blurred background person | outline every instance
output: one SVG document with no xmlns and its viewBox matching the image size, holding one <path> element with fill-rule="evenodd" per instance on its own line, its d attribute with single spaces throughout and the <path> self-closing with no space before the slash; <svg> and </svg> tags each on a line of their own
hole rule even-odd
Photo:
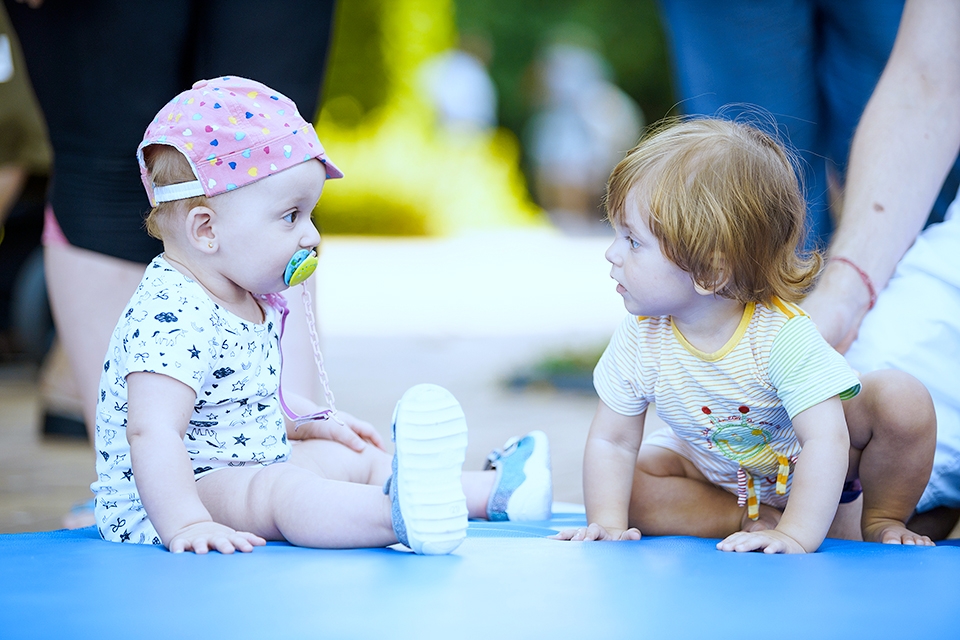
<svg viewBox="0 0 960 640">
<path fill-rule="evenodd" d="M 42 266 L 39 246 L 42 221 L 42 199 L 51 162 L 51 151 L 45 124 L 28 76 L 17 36 L 9 22 L 5 8 L 0 4 L 0 361 L 38 362 L 48 347 L 50 322 L 47 318 L 45 292 L 42 286 Z M 41 286 L 33 288 L 30 283 L 38 280 Z"/>
<path fill-rule="evenodd" d="M 51 160 L 51 151 L 44 122 L 26 70 L 18 39 L 10 23 L 5 9 L 0 6 L 0 225 L 2 225 L 30 175 L 45 176 L 48 172 Z"/>
<path fill-rule="evenodd" d="M 744 105 L 757 105 L 774 116 L 781 133 L 800 154 L 808 203 L 809 245 L 826 246 L 834 226 L 830 211 L 838 212 L 842 183 L 854 129 L 891 52 L 905 0 L 792 0 L 781 2 L 734 0 L 719 3 L 708 0 L 659 0 L 670 50 L 680 108 L 684 113 L 714 115 L 723 107 L 725 114 L 734 118 Z M 960 174 L 955 168 L 935 206 L 931 220 L 941 220 L 957 189 Z"/>
<path fill-rule="evenodd" d="M 564 229 L 582 231 L 605 230 L 600 203 L 610 171 L 637 141 L 643 125 L 643 115 L 634 100 L 612 82 L 610 66 L 595 49 L 567 38 L 544 46 L 533 63 L 536 111 L 526 125 L 524 138 L 533 170 L 534 190 L 539 204 L 545 208 L 554 223 Z"/>
<path fill-rule="evenodd" d="M 102 361 L 113 325 L 140 280 L 146 263 L 163 250 L 160 243 L 145 232 L 142 220 L 151 207 L 144 194 L 134 153 L 143 133 L 143 126 L 169 98 L 201 79 L 232 74 L 258 79 L 291 97 L 311 119 L 317 108 L 324 75 L 335 0 L 283 0 L 266 5 L 252 0 L 165 0 L 161 19 L 157 19 L 157 5 L 147 0 L 95 0 L 79 3 L 62 0 L 31 0 L 30 5 L 5 0 L 6 9 L 21 41 L 30 77 L 47 122 L 54 154 L 44 232 L 46 282 L 58 337 L 68 358 L 82 407 L 82 420 L 76 431 L 92 430 Z M 312 398 L 319 395 L 310 348 L 290 349 L 290 371 L 284 382 Z M 303 305 L 295 303 L 293 332 L 307 339 Z M 103 130 L 103 110 L 109 111 L 111 126 Z M 102 143 L 93 148 L 89 143 L 94 137 Z M 71 524 L 88 524 L 83 517 Z"/>
<path fill-rule="evenodd" d="M 447 50 L 429 59 L 421 68 L 419 74 L 424 93 L 435 111 L 439 126 L 451 132 L 477 133 L 488 132 L 497 126 L 497 91 L 488 71 L 493 53 L 490 40 L 478 34 L 461 34 L 459 47 Z"/>
</svg>

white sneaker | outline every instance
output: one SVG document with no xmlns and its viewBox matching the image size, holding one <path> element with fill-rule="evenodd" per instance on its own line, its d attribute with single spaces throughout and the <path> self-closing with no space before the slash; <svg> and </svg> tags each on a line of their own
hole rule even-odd
<svg viewBox="0 0 960 640">
<path fill-rule="evenodd" d="M 457 400 L 444 388 L 429 383 L 411 387 L 396 405 L 392 427 L 395 446 L 392 475 L 384 489 L 392 498 L 393 527 L 399 541 L 418 554 L 448 554 L 458 547 L 466 536 L 468 513 L 461 482 L 462 467 L 467 443 L 467 428 L 463 412 Z"/>
<path fill-rule="evenodd" d="M 537 430 L 529 433 L 520 439 L 513 438 L 507 442 L 502 450 L 495 450 L 489 455 L 484 469 L 496 469 L 497 477 L 487 505 L 487 513 L 489 521 L 516 521 L 547 520 L 551 517 L 552 497 L 552 473 L 548 438 L 544 432 Z"/>
</svg>

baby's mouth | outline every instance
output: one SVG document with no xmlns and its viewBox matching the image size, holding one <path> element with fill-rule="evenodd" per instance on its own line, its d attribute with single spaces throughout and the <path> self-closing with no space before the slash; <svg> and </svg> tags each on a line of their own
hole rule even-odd
<svg viewBox="0 0 960 640">
<path fill-rule="evenodd" d="M 283 279 L 285 284 L 289 287 L 300 283 L 306 280 L 315 271 L 317 264 L 317 254 L 316 250 L 301 249 L 295 253 L 285 268 Z"/>
</svg>

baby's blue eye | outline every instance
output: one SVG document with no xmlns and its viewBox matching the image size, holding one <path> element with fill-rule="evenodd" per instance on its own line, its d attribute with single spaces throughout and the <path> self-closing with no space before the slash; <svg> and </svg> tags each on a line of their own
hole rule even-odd
<svg viewBox="0 0 960 640">
<path fill-rule="evenodd" d="M 626 236 L 629 243 L 631 249 L 636 249 L 640 247 L 640 243 L 630 236 Z"/>
<path fill-rule="evenodd" d="M 288 213 L 283 217 L 283 220 L 288 222 L 289 223 L 294 223 L 297 217 L 297 211 L 292 211 Z"/>
</svg>

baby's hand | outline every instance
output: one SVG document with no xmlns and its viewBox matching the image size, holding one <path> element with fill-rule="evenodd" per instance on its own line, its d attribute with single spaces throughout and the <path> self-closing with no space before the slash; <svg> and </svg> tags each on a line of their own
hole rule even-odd
<svg viewBox="0 0 960 640">
<path fill-rule="evenodd" d="M 298 431 L 303 433 L 303 437 L 310 438 L 326 439 L 336 441 L 358 452 L 363 451 L 369 443 L 385 451 L 384 443 L 380 435 L 371 424 L 343 411 L 338 411 L 337 416 L 344 422 L 343 426 L 332 418 L 322 421 L 316 421 L 300 427 Z"/>
<path fill-rule="evenodd" d="M 173 553 L 180 553 L 184 551 L 192 551 L 197 554 L 204 554 L 212 549 L 224 554 L 230 554 L 237 550 L 244 552 L 251 552 L 254 546 L 263 546 L 267 542 L 262 538 L 249 532 L 240 532 L 220 524 L 210 521 L 206 521 L 186 526 L 175 534 L 167 545 L 169 550 Z"/>
<path fill-rule="evenodd" d="M 608 540 L 616 541 L 635 540 L 641 540 L 641 532 L 636 528 L 631 528 L 624 530 L 612 529 L 608 530 L 596 523 L 591 523 L 588 527 L 584 528 L 570 529 L 563 530 L 549 538 L 560 540 L 585 541 Z"/>
<path fill-rule="evenodd" d="M 769 554 L 781 553 L 794 554 L 806 553 L 805 549 L 795 540 L 786 534 L 774 529 L 747 532 L 743 531 L 732 534 L 717 544 L 717 549 L 723 551 L 745 552 L 756 551 L 762 551 Z"/>
</svg>

